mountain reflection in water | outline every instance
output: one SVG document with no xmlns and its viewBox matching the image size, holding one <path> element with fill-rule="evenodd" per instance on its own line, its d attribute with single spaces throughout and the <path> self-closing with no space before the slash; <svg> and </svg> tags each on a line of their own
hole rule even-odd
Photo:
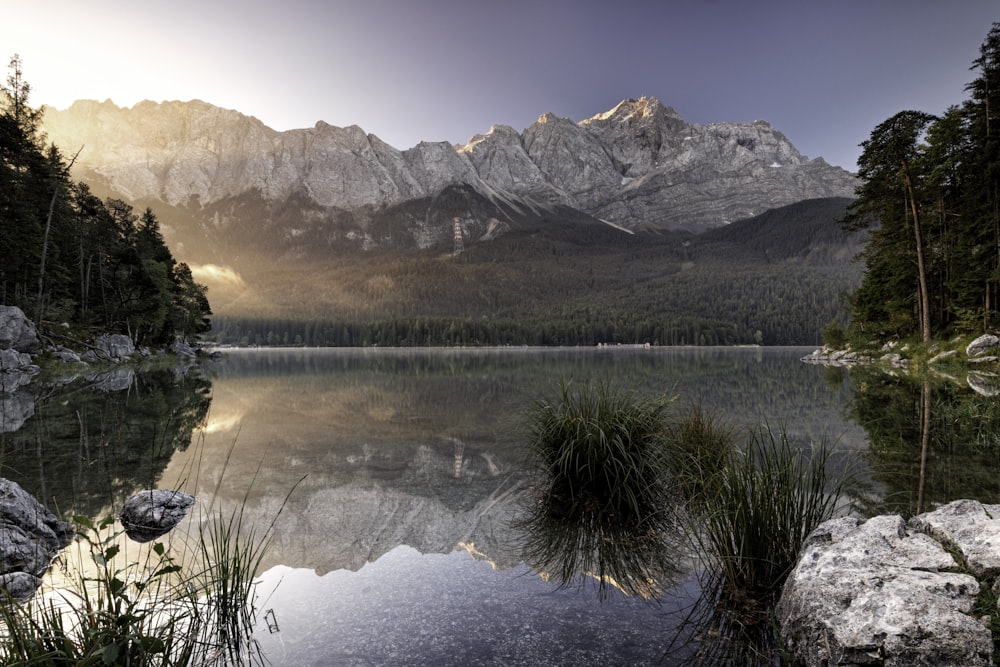
<svg viewBox="0 0 1000 667">
<path fill-rule="evenodd" d="M 524 537 L 515 526 L 533 477 L 527 450 L 528 415 L 538 400 L 553 398 L 562 379 L 575 383 L 603 382 L 648 396 L 678 395 L 677 405 L 698 404 L 743 424 L 782 419 L 795 436 L 807 439 L 853 432 L 839 417 L 848 393 L 823 384 L 820 370 L 797 361 L 807 350 L 744 349 L 564 350 L 514 349 L 506 350 L 233 350 L 214 372 L 211 413 L 188 456 L 176 455 L 161 479 L 188 480 L 184 489 L 206 499 L 217 488 L 222 501 L 234 504 L 246 497 L 249 514 L 270 522 L 290 489 L 305 475 L 281 513 L 259 592 L 261 614 L 268 611 L 278 630 L 271 634 L 262 618 L 259 634 L 266 653 L 278 664 L 674 664 L 693 650 L 674 640 L 683 609 L 691 606 L 699 588 L 690 578 L 668 581 L 661 605 L 613 591 L 603 603 L 593 585 L 562 587 L 523 563 Z M 842 438 L 841 447 L 859 446 L 857 440 Z"/>
</svg>

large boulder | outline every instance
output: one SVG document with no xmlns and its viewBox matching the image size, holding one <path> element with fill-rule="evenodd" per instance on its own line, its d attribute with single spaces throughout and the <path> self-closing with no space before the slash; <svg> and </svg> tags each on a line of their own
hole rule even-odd
<svg viewBox="0 0 1000 667">
<path fill-rule="evenodd" d="M 985 334 L 978 337 L 968 344 L 966 350 L 966 355 L 970 358 L 983 356 L 1000 347 L 1000 337 L 990 334 Z"/>
<path fill-rule="evenodd" d="M 98 337 L 95 342 L 95 346 L 98 351 L 98 357 L 113 361 L 122 361 L 132 356 L 135 352 L 135 346 L 132 340 L 127 336 L 120 334 L 105 334 Z"/>
<path fill-rule="evenodd" d="M 41 343 L 34 323 L 18 307 L 12 306 L 0 306 L 0 350 L 12 349 L 20 352 L 33 354 L 41 350 Z"/>
<path fill-rule="evenodd" d="M 30 596 L 30 585 L 37 586 L 41 577 L 57 553 L 71 542 L 74 532 L 69 524 L 59 519 L 15 482 L 0 478 L 0 575 L 12 575 L 0 578 L 0 587 L 11 586 L 6 589 L 11 596 L 18 598 Z"/>
<path fill-rule="evenodd" d="M 126 500 L 119 515 L 119 520 L 131 540 L 138 542 L 148 542 L 165 534 L 175 527 L 186 515 L 189 507 L 194 503 L 194 497 L 186 493 L 174 490 L 157 489 L 139 492 Z"/>
<path fill-rule="evenodd" d="M 964 534 L 959 526 L 940 528 L 941 522 L 918 518 L 909 526 L 898 516 L 880 516 L 864 522 L 854 518 L 835 519 L 819 526 L 807 539 L 797 564 L 786 583 L 776 610 L 782 640 L 795 665 L 875 665 L 899 667 L 915 665 L 992 665 L 993 640 L 988 628 L 970 614 L 981 587 L 976 577 L 964 572 L 943 545 L 922 530 L 931 523 L 944 534 Z M 965 517 L 960 526 L 973 523 Z"/>
</svg>

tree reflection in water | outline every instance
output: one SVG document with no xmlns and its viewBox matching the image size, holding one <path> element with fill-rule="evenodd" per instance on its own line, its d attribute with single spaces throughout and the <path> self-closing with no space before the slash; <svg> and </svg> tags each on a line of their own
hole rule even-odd
<svg viewBox="0 0 1000 667">
<path fill-rule="evenodd" d="M 859 367 L 850 372 L 855 391 L 849 414 L 866 430 L 870 442 L 866 457 L 873 486 L 872 492 L 859 500 L 868 515 L 897 513 L 907 518 L 959 498 L 972 498 L 985 503 L 1000 503 L 1000 478 L 996 473 L 1000 466 L 1000 404 L 993 395 L 995 388 L 985 383 L 980 375 L 970 374 L 966 383 L 960 378 L 926 375 L 920 378 L 890 375 Z"/>
</svg>

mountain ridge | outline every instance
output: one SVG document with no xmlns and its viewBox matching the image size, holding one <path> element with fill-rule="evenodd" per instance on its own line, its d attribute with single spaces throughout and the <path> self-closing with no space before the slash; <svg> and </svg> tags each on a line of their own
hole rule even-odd
<svg viewBox="0 0 1000 667">
<path fill-rule="evenodd" d="M 465 185 L 494 204 L 492 219 L 498 222 L 527 210 L 555 215 L 570 209 L 630 231 L 683 229 L 696 233 L 803 199 L 854 195 L 855 176 L 818 158 L 810 160 L 767 122 L 690 124 L 655 97 L 623 100 L 615 108 L 579 122 L 546 113 L 522 132 L 500 124 L 460 145 L 424 141 L 402 152 L 356 125 L 337 127 L 319 120 L 313 127 L 277 132 L 252 116 L 200 102 L 141 102 L 126 110 L 111 102 L 77 101 L 64 111 L 46 109 L 42 126 L 55 144 L 68 147 L 83 146 L 76 168 L 82 180 L 101 184 L 108 193 L 135 202 L 161 202 L 171 208 L 163 222 L 179 235 L 179 241 L 203 246 L 228 225 L 237 237 L 248 222 L 219 213 L 226 203 L 259 199 L 256 210 L 243 213 L 274 229 L 268 246 L 290 235 L 265 216 L 264 207 L 311 209 L 307 218 L 326 231 L 326 243 L 364 250 L 385 245 L 367 229 L 387 210 L 418 199 L 433 202 L 446 188 Z M 464 234 L 468 225 L 497 226 L 488 220 L 473 220 L 461 206 L 436 216 L 427 208 L 422 222 L 408 221 L 411 241 L 419 247 L 445 247 L 451 237 L 453 219 L 459 216 Z"/>
</svg>

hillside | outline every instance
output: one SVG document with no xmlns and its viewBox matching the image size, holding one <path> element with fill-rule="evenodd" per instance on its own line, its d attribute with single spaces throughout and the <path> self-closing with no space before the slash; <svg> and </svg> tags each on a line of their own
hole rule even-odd
<svg viewBox="0 0 1000 667">
<path fill-rule="evenodd" d="M 490 242 L 479 243 L 457 255 L 416 250 L 382 251 L 360 255 L 343 254 L 268 265 L 262 257 L 252 272 L 209 282 L 217 334 L 223 341 L 267 344 L 398 345 L 431 344 L 550 344 L 589 345 L 599 343 L 701 344 L 817 344 L 822 325 L 841 315 L 842 294 L 857 286 L 861 266 L 850 261 L 860 241 L 844 234 L 836 222 L 848 200 L 819 199 L 800 203 L 732 224 L 706 237 L 680 232 L 627 233 L 595 220 L 564 220 L 540 216 L 535 224 L 522 223 Z"/>
</svg>

